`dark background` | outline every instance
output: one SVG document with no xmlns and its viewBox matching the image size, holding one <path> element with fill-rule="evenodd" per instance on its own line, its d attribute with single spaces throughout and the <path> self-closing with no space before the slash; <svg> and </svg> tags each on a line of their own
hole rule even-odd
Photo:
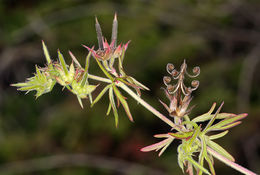
<svg viewBox="0 0 260 175">
<path fill-rule="evenodd" d="M 71 50 L 83 64 L 88 51 L 80 45 L 97 46 L 93 17 L 97 16 L 103 29 L 103 33 L 109 40 L 114 12 L 118 12 L 119 26 L 119 41 L 124 43 L 131 40 L 125 59 L 124 66 L 127 72 L 150 88 L 151 92 L 144 92 L 142 97 L 159 110 L 167 114 L 163 107 L 159 104 L 158 99 L 166 100 L 160 87 L 163 87 L 162 78 L 166 74 L 165 65 L 170 62 L 179 67 L 185 58 L 190 70 L 199 65 L 201 69 L 200 82 L 200 87 L 193 95 L 192 105 L 197 105 L 189 116 L 193 117 L 208 111 L 214 101 L 218 104 L 225 101 L 222 111 L 236 113 L 245 112 L 250 115 L 243 120 L 242 124 L 232 129 L 228 135 L 216 141 L 233 155 L 238 163 L 260 174 L 260 87 L 259 65 L 260 59 L 260 0 L 254 0 L 164 0 L 160 1 L 144 0 L 116 0 L 112 1 L 104 0 L 95 1 L 71 0 L 0 0 L 0 174 L 43 175 L 78 175 L 95 174 L 108 175 L 123 174 L 136 175 L 157 174 L 182 174 L 177 162 L 176 150 L 178 142 L 174 142 L 160 158 L 155 152 L 143 153 L 138 150 L 143 147 L 160 140 L 153 138 L 153 134 L 168 132 L 169 127 L 129 97 L 129 104 L 136 123 L 131 123 L 127 118 L 124 112 L 120 110 L 119 128 L 115 129 L 113 116 L 104 116 L 108 103 L 107 97 L 90 109 L 88 102 L 84 101 L 85 108 L 81 109 L 75 97 L 66 90 L 62 91 L 60 86 L 56 86 L 51 93 L 44 95 L 35 101 L 33 93 L 26 94 L 17 91 L 9 84 L 23 81 L 33 73 L 35 64 L 43 66 L 45 61 L 41 47 L 41 39 L 45 41 L 54 60 L 58 48 L 63 52 L 67 62 L 71 62 L 67 51 Z M 216 160 L 215 165 L 217 174 L 240 174 Z M 92 59 L 90 73 L 102 75 L 98 69 L 96 63 Z"/>
</svg>

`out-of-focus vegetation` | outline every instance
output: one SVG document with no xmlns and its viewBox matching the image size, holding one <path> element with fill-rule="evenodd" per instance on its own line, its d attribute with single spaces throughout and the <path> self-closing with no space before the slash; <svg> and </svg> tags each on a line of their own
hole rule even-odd
<svg viewBox="0 0 260 175">
<path fill-rule="evenodd" d="M 70 63 L 69 54 L 64 54 L 70 49 L 83 64 L 88 51 L 80 45 L 97 45 L 93 16 L 97 15 L 102 26 L 104 36 L 110 39 L 111 24 L 115 10 L 118 14 L 119 24 L 119 41 L 125 42 L 131 40 L 125 59 L 125 68 L 127 72 L 149 87 L 152 91 L 143 93 L 143 97 L 152 105 L 167 114 L 157 99 L 165 99 L 162 89 L 162 78 L 166 73 L 165 66 L 169 62 L 179 66 L 185 58 L 189 67 L 201 66 L 200 86 L 194 95 L 192 103 L 196 105 L 192 112 L 191 117 L 208 111 L 212 103 L 226 101 L 222 111 L 238 113 L 246 111 L 249 115 L 240 126 L 233 128 L 229 135 L 217 141 L 235 157 L 238 163 L 258 173 L 260 161 L 260 87 L 259 67 L 260 57 L 260 2 L 256 0 L 215 0 L 211 1 L 199 0 L 169 0 L 157 1 L 145 0 L 121 1 L 117 0 L 113 1 L 102 0 L 98 1 L 69 0 L 46 1 L 26 0 L 22 1 L 14 0 L 1 0 L 0 5 L 0 110 L 0 174 L 47 175 L 126 174 L 136 175 L 143 174 L 182 174 L 177 164 L 176 147 L 171 146 L 159 159 L 155 153 L 143 153 L 139 151 L 142 147 L 154 142 L 152 134 L 168 132 L 168 126 L 129 98 L 129 103 L 135 122 L 129 122 L 122 109 L 120 113 L 119 128 L 115 129 L 113 116 L 105 117 L 108 99 L 103 99 L 106 103 L 99 102 L 91 109 L 87 103 L 83 109 L 79 106 L 76 98 L 67 91 L 60 91 L 60 87 L 55 87 L 51 93 L 44 95 L 36 100 L 32 93 L 24 95 L 9 84 L 23 81 L 33 73 L 35 64 L 42 65 L 46 63 L 41 47 L 41 39 L 45 41 L 53 58 L 57 58 L 56 49 L 60 49 Z M 216 161 L 215 165 L 217 174 L 239 174 L 230 168 Z M 98 74 L 95 61 L 91 60 L 90 72 Z"/>
</svg>

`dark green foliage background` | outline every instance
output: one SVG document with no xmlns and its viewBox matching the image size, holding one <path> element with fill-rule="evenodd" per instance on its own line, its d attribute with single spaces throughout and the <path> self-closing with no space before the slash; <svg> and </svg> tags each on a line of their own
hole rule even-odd
<svg viewBox="0 0 260 175">
<path fill-rule="evenodd" d="M 0 174 L 8 174 L 6 167 L 12 163 L 50 156 L 61 155 L 82 154 L 107 157 L 147 166 L 167 174 L 182 174 L 177 164 L 176 149 L 178 142 L 170 146 L 164 154 L 158 158 L 156 153 L 141 153 L 139 149 L 157 141 L 153 136 L 154 134 L 168 132 L 170 128 L 132 99 L 127 98 L 136 123 L 129 122 L 122 109 L 120 112 L 119 128 L 115 129 L 113 116 L 104 116 L 108 103 L 106 97 L 91 109 L 85 100 L 85 107 L 82 111 L 75 97 L 67 91 L 61 91 L 61 87 L 55 86 L 52 92 L 35 100 L 32 92 L 25 96 L 9 84 L 23 81 L 33 73 L 35 64 L 43 66 L 45 61 L 41 47 L 41 39 L 46 42 L 53 59 L 57 57 L 56 51 L 58 48 L 63 52 L 67 62 L 71 61 L 67 51 L 71 50 L 83 64 L 88 51 L 80 45 L 97 45 L 94 23 L 94 15 L 98 17 L 105 36 L 110 39 L 111 26 L 114 12 L 118 12 L 119 26 L 119 41 L 124 43 L 131 40 L 125 59 L 124 65 L 127 72 L 152 89 L 150 92 L 144 92 L 143 97 L 154 107 L 167 114 L 163 107 L 159 104 L 158 99 L 166 100 L 161 89 L 163 85 L 162 78 L 166 74 L 165 65 L 170 62 L 179 67 L 185 58 L 191 71 L 194 66 L 201 66 L 200 87 L 194 94 L 192 105 L 196 105 L 192 112 L 191 117 L 208 111 L 214 101 L 218 104 L 225 100 L 223 111 L 237 113 L 246 111 L 249 115 L 242 124 L 232 129 L 228 135 L 218 141 L 225 148 L 235 157 L 238 163 L 259 173 L 260 156 L 260 78 L 259 74 L 260 44 L 260 1 L 256 0 L 164 0 L 160 1 L 144 0 L 101 0 L 97 1 L 71 0 L 0 0 L 0 7 Z M 80 165 L 80 160 L 76 160 L 76 165 L 65 165 L 58 168 L 21 173 L 25 175 L 68 175 L 73 174 L 77 175 L 98 174 L 104 175 L 121 174 L 113 170 L 102 169 L 98 163 L 93 166 L 86 164 Z M 240 174 L 216 160 L 215 166 L 217 174 Z M 89 72 L 101 75 L 93 59 Z M 150 174 L 146 172 L 137 172 L 129 166 L 129 175 Z M 30 165 L 23 168 L 30 169 Z M 10 171 L 10 174 L 19 174 Z M 98 94 L 99 88 L 94 94 Z"/>
</svg>

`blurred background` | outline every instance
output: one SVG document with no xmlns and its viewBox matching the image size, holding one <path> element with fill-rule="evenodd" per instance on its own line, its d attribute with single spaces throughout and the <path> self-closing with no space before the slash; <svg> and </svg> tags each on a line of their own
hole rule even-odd
<svg viewBox="0 0 260 175">
<path fill-rule="evenodd" d="M 9 84 L 23 81 L 35 71 L 34 65 L 44 66 L 45 60 L 41 47 L 41 40 L 45 41 L 53 60 L 59 47 L 69 64 L 68 50 L 72 51 L 82 64 L 88 51 L 80 44 L 91 46 L 97 44 L 93 17 L 97 16 L 102 27 L 104 36 L 110 39 L 112 22 L 114 13 L 118 12 L 119 28 L 119 41 L 124 43 L 131 39 L 126 55 L 124 67 L 128 73 L 150 88 L 150 92 L 143 92 L 142 97 L 164 114 L 168 114 L 157 99 L 167 102 L 161 87 L 163 87 L 162 77 L 167 74 L 165 67 L 167 63 L 172 63 L 178 68 L 185 58 L 190 72 L 194 66 L 200 66 L 201 72 L 199 77 L 200 87 L 193 95 L 192 105 L 197 105 L 189 116 L 193 117 L 208 111 L 214 101 L 218 104 L 225 101 L 222 111 L 236 113 L 246 112 L 250 115 L 243 120 L 242 124 L 232 129 L 228 135 L 216 141 L 233 155 L 238 163 L 260 174 L 260 73 L 259 69 L 260 61 L 260 0 L 214 0 L 210 1 L 202 0 L 164 0 L 160 1 L 144 0 L 88 0 L 0 0 L 0 175 L 19 175 L 86 175 L 90 174 L 111 175 L 123 174 L 132 175 L 145 175 L 149 174 L 166 175 L 176 175 L 183 174 L 178 166 L 176 150 L 178 141 L 171 145 L 162 156 L 158 157 L 156 152 L 143 153 L 138 150 L 143 147 L 158 141 L 153 135 L 168 132 L 170 128 L 129 97 L 129 104 L 136 123 L 131 123 L 121 108 L 120 113 L 119 128 L 115 128 L 113 115 L 108 116 L 104 115 L 108 105 L 107 97 L 103 99 L 92 108 L 89 107 L 89 101 L 85 101 L 85 108 L 81 109 L 76 98 L 66 90 L 62 91 L 60 86 L 55 86 L 52 92 L 44 95 L 35 101 L 34 93 L 25 94 L 17 91 Z M 216 160 L 215 165 L 217 174 L 240 174 Z M 102 75 L 98 69 L 96 63 L 92 59 L 90 73 Z"/>
</svg>

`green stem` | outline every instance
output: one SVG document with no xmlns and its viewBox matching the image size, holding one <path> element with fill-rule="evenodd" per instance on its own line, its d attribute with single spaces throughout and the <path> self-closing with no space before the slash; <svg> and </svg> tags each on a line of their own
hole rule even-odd
<svg viewBox="0 0 260 175">
<path fill-rule="evenodd" d="M 207 148 L 208 152 L 214 156 L 216 158 L 227 165 L 236 170 L 246 175 L 257 175 L 257 174 L 239 165 L 234 162 L 231 161 L 218 153 L 212 149 L 208 147 Z"/>
<path fill-rule="evenodd" d="M 99 81 L 107 83 L 111 83 L 112 81 L 110 79 L 101 77 L 94 75 L 88 74 L 88 78 L 91 79 L 98 81 Z"/>
<path fill-rule="evenodd" d="M 182 131 L 181 130 L 180 126 L 176 125 L 170 120 L 154 108 L 141 98 L 136 94 L 129 88 L 125 85 L 122 83 L 120 82 L 116 85 L 120 87 L 136 100 L 138 102 L 151 112 L 166 123 L 170 126 L 178 131 Z"/>
</svg>

